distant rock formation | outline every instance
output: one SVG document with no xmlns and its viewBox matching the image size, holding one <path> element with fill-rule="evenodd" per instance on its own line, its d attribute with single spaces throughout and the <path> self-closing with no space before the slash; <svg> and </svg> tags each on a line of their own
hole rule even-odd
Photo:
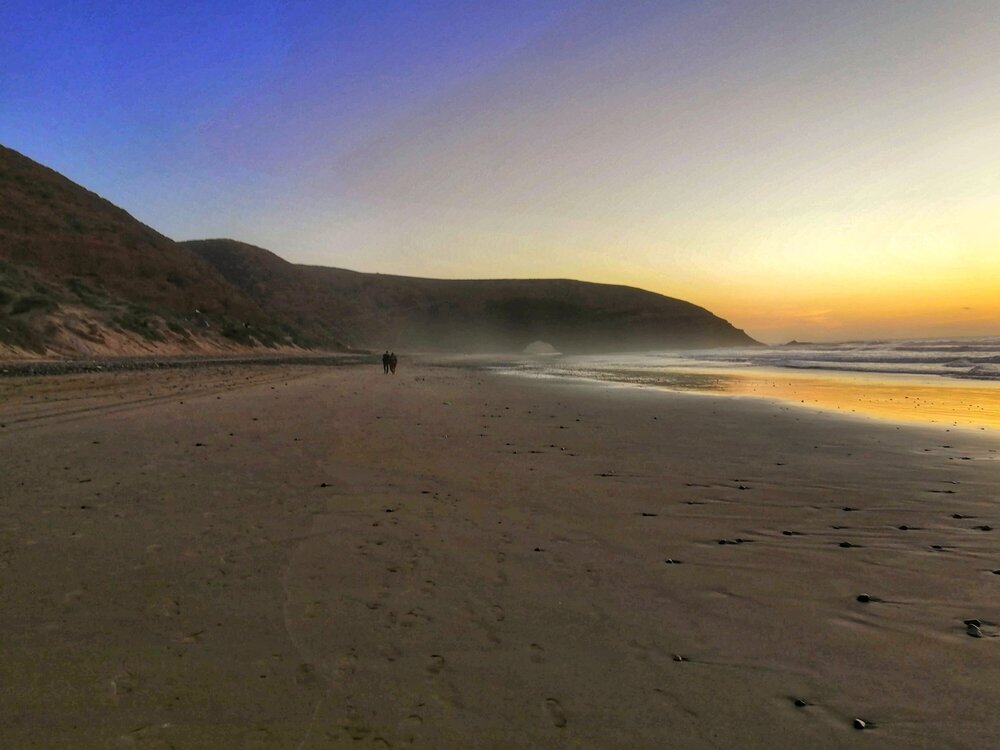
<svg viewBox="0 0 1000 750">
<path fill-rule="evenodd" d="M 544 341 L 533 341 L 524 348 L 523 353 L 529 355 L 555 355 L 559 353 L 552 345 Z"/>
</svg>

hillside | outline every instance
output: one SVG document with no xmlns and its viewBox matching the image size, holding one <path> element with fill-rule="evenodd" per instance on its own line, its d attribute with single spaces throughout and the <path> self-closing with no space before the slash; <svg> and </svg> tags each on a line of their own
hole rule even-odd
<svg viewBox="0 0 1000 750">
<path fill-rule="evenodd" d="M 258 340 L 287 343 L 289 332 L 276 330 L 260 307 L 189 250 L 153 230 L 108 201 L 11 149 L 0 146 L 0 354 L 139 354 L 160 351 L 195 352 L 239 348 Z"/>
<path fill-rule="evenodd" d="M 341 269 L 291 264 L 265 249 L 230 240 L 204 240 L 181 243 L 202 257 L 270 315 L 289 322 L 311 336 L 331 335 L 356 347 L 422 349 L 456 351 L 521 351 L 530 342 L 543 339 L 562 352 L 586 352 L 747 345 L 757 343 L 744 333 L 697 305 L 634 288 L 559 279 L 537 280 L 441 280 L 355 272 Z"/>
<path fill-rule="evenodd" d="M 603 351 L 754 344 L 751 338 L 701 307 L 634 288 L 563 280 L 447 280 L 412 278 L 292 264 L 269 251 L 231 240 L 207 240 L 178 243 L 148 227 L 108 201 L 17 152 L 0 146 L 0 357 L 49 356 L 94 356 L 243 351 L 254 348 L 385 348 L 465 352 L 520 351 L 534 340 L 545 340 L 563 352 Z"/>
</svg>

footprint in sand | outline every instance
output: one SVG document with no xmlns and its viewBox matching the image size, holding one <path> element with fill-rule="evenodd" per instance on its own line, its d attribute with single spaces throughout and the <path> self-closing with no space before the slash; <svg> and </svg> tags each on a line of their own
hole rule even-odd
<svg viewBox="0 0 1000 750">
<path fill-rule="evenodd" d="M 536 643 L 531 643 L 529 647 L 530 653 L 530 658 L 533 663 L 540 664 L 545 662 L 544 649 L 542 646 Z"/>
<path fill-rule="evenodd" d="M 500 605 L 493 605 L 490 610 L 494 618 L 498 622 L 505 620 L 505 613 L 503 609 Z"/>
<path fill-rule="evenodd" d="M 399 729 L 406 741 L 412 744 L 416 739 L 416 734 L 420 729 L 423 723 L 423 719 L 418 713 L 412 713 L 400 722 Z M 387 743 L 385 747 L 390 747 Z"/>
<path fill-rule="evenodd" d="M 311 686 L 317 684 L 318 679 L 314 665 L 304 662 L 299 664 L 296 670 L 295 679 L 296 684 L 303 686 Z"/>
<path fill-rule="evenodd" d="M 378 648 L 379 654 L 389 662 L 394 662 L 402 655 L 402 651 L 395 644 L 389 643 L 383 643 Z"/>
<path fill-rule="evenodd" d="M 412 627 L 419 624 L 432 622 L 433 618 L 426 613 L 421 607 L 415 607 L 402 615 L 399 619 L 399 624 L 403 627 Z"/>
<path fill-rule="evenodd" d="M 545 708 L 553 723 L 557 727 L 561 728 L 566 726 L 567 720 L 564 710 L 558 700 L 549 697 L 545 702 Z"/>
<path fill-rule="evenodd" d="M 116 700 L 121 697 L 135 692 L 138 687 L 138 676 L 130 670 L 125 670 L 115 675 L 110 681 L 113 695 Z"/>
<path fill-rule="evenodd" d="M 445 663 L 443 656 L 436 654 L 432 654 L 429 659 L 426 668 L 427 672 L 435 675 L 440 673 L 444 669 Z"/>
<path fill-rule="evenodd" d="M 353 649 L 338 660 L 336 671 L 336 676 L 341 679 L 348 677 L 354 674 L 358 660 L 356 653 Z"/>
</svg>

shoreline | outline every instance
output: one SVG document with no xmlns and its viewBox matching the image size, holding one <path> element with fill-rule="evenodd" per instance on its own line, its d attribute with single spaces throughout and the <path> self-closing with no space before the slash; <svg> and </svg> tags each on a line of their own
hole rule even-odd
<svg viewBox="0 0 1000 750">
<path fill-rule="evenodd" d="M 1000 381 L 968 379 L 906 373 L 877 373 L 811 369 L 807 372 L 760 367 L 738 368 L 714 367 L 660 368 L 643 371 L 609 368 L 579 373 L 566 369 L 519 369 L 515 366 L 498 365 L 494 368 L 501 375 L 559 381 L 600 384 L 606 386 L 653 389 L 671 393 L 686 393 L 738 398 L 762 398 L 804 409 L 819 409 L 832 415 L 855 416 L 906 425 L 945 425 L 951 428 L 995 431 L 1000 429 Z"/>
<path fill-rule="evenodd" d="M 0 400 L 0 423 L 20 413 L 0 434 L 5 470 L 0 477 L 0 562 L 5 578 L 0 670 L 24 677 L 0 695 L 0 744 L 16 747 L 338 747 L 374 745 L 518 747 L 840 748 L 866 742 L 885 748 L 985 747 L 1000 733 L 991 686 L 1000 683 L 1000 564 L 996 486 L 1000 442 L 993 434 L 835 419 L 761 399 L 685 398 L 661 391 L 514 380 L 473 370 L 404 363 L 395 378 L 376 367 L 229 367 L 22 380 L 18 400 Z M 969 637 L 964 620 L 979 618 L 982 638 Z"/>
</svg>

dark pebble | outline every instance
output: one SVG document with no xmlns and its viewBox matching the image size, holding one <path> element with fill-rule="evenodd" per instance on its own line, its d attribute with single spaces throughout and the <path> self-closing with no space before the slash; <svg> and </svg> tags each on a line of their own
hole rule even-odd
<svg viewBox="0 0 1000 750">
<path fill-rule="evenodd" d="M 853 727 L 858 730 L 863 730 L 868 727 L 868 723 L 860 718 L 853 719 Z"/>
<path fill-rule="evenodd" d="M 992 527 L 988 525 L 979 525 L 973 528 L 983 531 L 991 531 Z"/>
<path fill-rule="evenodd" d="M 842 542 L 838 545 L 842 548 L 851 548 L 859 546 L 860 545 L 856 545 L 849 542 Z"/>
<path fill-rule="evenodd" d="M 866 594 L 861 594 L 856 597 L 858 602 L 864 603 L 868 603 L 872 601 L 871 597 Z"/>
<path fill-rule="evenodd" d="M 804 700 L 796 697 L 793 701 L 793 705 L 800 708 L 810 705 Z"/>
<path fill-rule="evenodd" d="M 665 560 L 664 561 L 665 564 L 672 565 L 681 564 L 682 561 L 670 558 L 669 558 Z"/>
</svg>

